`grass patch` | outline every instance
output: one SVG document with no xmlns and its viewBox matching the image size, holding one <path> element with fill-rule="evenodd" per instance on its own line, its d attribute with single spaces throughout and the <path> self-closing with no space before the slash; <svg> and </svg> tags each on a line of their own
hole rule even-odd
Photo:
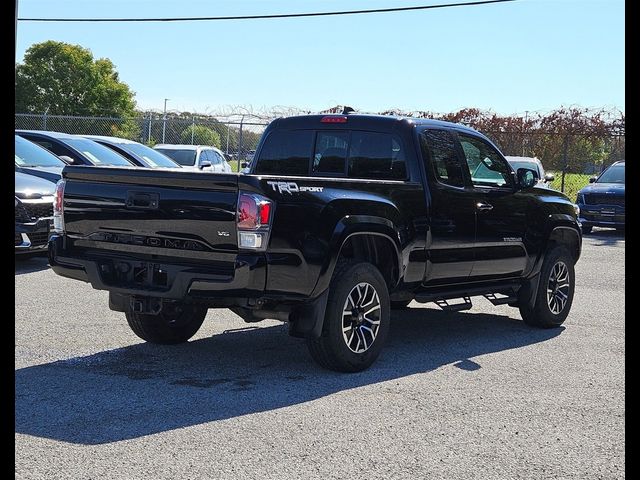
<svg viewBox="0 0 640 480">
<path fill-rule="evenodd" d="M 227 161 L 231 167 L 233 172 L 237 172 L 241 170 L 242 170 L 242 168 L 238 168 L 238 161 L 234 159 L 235 160 L 227 160 Z M 242 163 L 243 161 L 239 162 Z"/>
<path fill-rule="evenodd" d="M 566 173 L 565 176 L 565 184 L 564 193 L 571 201 L 575 202 L 576 200 L 578 191 L 587 185 L 591 176 L 590 174 Z M 562 172 L 549 172 L 554 174 L 555 178 L 553 182 L 549 185 L 554 189 L 560 191 L 562 182 L 561 178 Z"/>
</svg>

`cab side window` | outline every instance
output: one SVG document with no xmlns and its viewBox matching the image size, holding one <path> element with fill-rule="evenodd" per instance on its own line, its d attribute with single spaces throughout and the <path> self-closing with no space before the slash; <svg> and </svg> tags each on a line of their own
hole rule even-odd
<svg viewBox="0 0 640 480">
<path fill-rule="evenodd" d="M 455 187 L 464 187 L 465 183 L 463 171 L 463 167 L 457 155 L 456 151 L 455 142 L 451 134 L 445 130 L 428 129 L 422 132 L 420 136 L 420 142 L 423 158 L 431 164 L 431 170 L 428 165 L 425 165 L 427 172 L 432 171 L 437 181 L 443 184 Z"/>
<path fill-rule="evenodd" d="M 482 139 L 474 136 L 458 133 L 459 142 L 465 157 L 467 167 L 468 167 L 473 186 L 490 187 L 511 187 L 513 184 L 511 169 L 508 164 L 492 146 Z"/>
</svg>

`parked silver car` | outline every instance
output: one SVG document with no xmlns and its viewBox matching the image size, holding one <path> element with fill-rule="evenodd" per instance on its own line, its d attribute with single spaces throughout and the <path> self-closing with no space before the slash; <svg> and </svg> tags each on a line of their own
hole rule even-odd
<svg viewBox="0 0 640 480">
<path fill-rule="evenodd" d="M 554 179 L 554 175 L 549 173 L 545 173 L 543 166 L 540 160 L 536 157 L 514 156 L 505 156 L 506 159 L 515 171 L 520 168 L 527 168 L 535 171 L 538 173 L 537 186 L 544 188 L 551 188 L 550 184 Z"/>
<path fill-rule="evenodd" d="M 231 173 L 232 169 L 230 165 L 226 160 L 223 152 L 213 146 L 201 145 L 160 144 L 157 144 L 154 149 L 169 157 L 176 162 L 188 169 L 205 172 L 226 173 Z"/>
</svg>

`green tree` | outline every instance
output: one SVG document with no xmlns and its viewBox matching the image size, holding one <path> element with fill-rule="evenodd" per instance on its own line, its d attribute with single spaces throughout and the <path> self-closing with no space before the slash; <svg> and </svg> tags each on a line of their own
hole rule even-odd
<svg viewBox="0 0 640 480">
<path fill-rule="evenodd" d="M 140 139 L 141 130 L 140 125 L 135 119 L 129 118 L 125 118 L 121 123 L 117 124 L 112 124 L 109 126 L 110 130 L 110 135 L 113 136 L 132 140 L 137 141 Z"/>
<path fill-rule="evenodd" d="M 180 137 L 182 142 L 186 144 L 205 145 L 216 146 L 214 147 L 221 148 L 221 139 L 219 133 L 209 128 L 202 125 L 195 125 L 191 124 L 182 133 Z"/>
<path fill-rule="evenodd" d="M 26 52 L 23 63 L 16 66 L 15 86 L 16 98 L 16 113 L 41 113 L 46 111 L 50 114 L 68 115 L 113 116 L 132 116 L 135 106 L 134 94 L 126 83 L 121 82 L 112 62 L 105 58 L 95 59 L 90 50 L 77 45 L 48 40 L 44 42 L 32 45 Z"/>
</svg>

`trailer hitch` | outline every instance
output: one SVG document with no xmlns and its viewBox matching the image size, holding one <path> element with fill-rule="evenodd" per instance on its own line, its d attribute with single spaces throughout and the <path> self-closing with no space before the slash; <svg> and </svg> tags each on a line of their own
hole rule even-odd
<svg viewBox="0 0 640 480">
<path fill-rule="evenodd" d="M 132 312 L 142 314 L 158 315 L 162 311 L 163 303 L 161 298 L 151 297 L 144 297 L 130 296 L 130 307 Z"/>
</svg>

